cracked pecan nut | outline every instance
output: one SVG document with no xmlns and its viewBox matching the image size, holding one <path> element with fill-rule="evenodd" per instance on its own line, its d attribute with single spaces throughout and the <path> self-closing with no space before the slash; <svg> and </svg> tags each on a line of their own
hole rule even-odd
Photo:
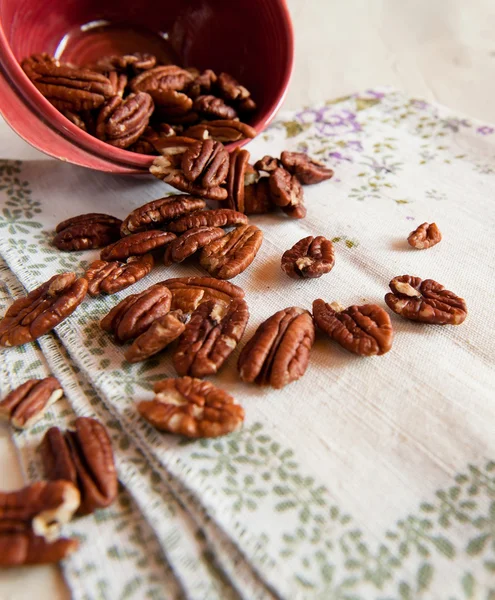
<svg viewBox="0 0 495 600">
<path fill-rule="evenodd" d="M 227 359 L 235 349 L 244 333 L 249 317 L 249 309 L 244 299 L 234 299 L 228 307 L 222 302 L 211 300 L 199 305 L 192 315 L 180 339 L 173 357 L 174 366 L 179 376 L 203 377 L 217 373 Z"/>
<path fill-rule="evenodd" d="M 241 427 L 244 419 L 244 410 L 228 393 L 216 387 L 209 382 L 189 377 L 168 379 L 158 382 L 154 385 L 155 397 L 152 401 L 139 402 L 138 410 L 142 417 L 152 425 L 159 430 L 180 435 L 191 438 L 205 438 L 222 436 L 237 430 Z"/>
<path fill-rule="evenodd" d="M 174 195 L 154 200 L 137 208 L 128 215 L 122 224 L 121 229 L 122 236 L 127 236 L 129 234 L 164 226 L 171 221 L 189 213 L 204 208 L 206 204 L 203 199 L 185 195 Z"/>
<path fill-rule="evenodd" d="M 100 254 L 101 259 L 106 261 L 121 260 L 125 260 L 130 257 L 143 255 L 155 250 L 162 249 L 169 243 L 176 238 L 174 233 L 158 230 L 147 230 L 132 234 L 120 239 L 116 242 L 102 250 Z"/>
<path fill-rule="evenodd" d="M 257 227 L 253 225 L 242 225 L 209 244 L 203 248 L 200 257 L 200 265 L 214 277 L 221 279 L 230 279 L 243 272 L 253 261 L 262 243 L 263 237 L 262 231 Z"/>
<path fill-rule="evenodd" d="M 111 442 L 105 427 L 93 418 L 85 417 L 76 418 L 74 431 L 68 430 L 64 433 L 57 427 L 50 428 L 46 433 L 40 446 L 40 450 L 45 476 L 50 480 L 63 480 L 72 482 L 79 490 L 81 500 L 78 512 L 81 516 L 93 513 L 96 509 L 108 507 L 115 499 L 118 491 L 118 484 Z"/>
<path fill-rule="evenodd" d="M 119 96 L 114 96 L 103 105 L 98 116 L 96 124 L 96 136 L 109 144 L 119 148 L 126 148 L 136 142 L 148 125 L 150 117 L 154 109 L 153 101 L 150 95 L 141 92 L 136 94 L 132 94 L 123 99 Z"/>
<path fill-rule="evenodd" d="M 214 209 L 212 210 L 201 210 L 185 215 L 167 225 L 167 230 L 176 233 L 182 233 L 190 229 L 201 227 L 229 227 L 248 223 L 248 219 L 246 215 L 237 211 L 229 209 Z"/>
<path fill-rule="evenodd" d="M 211 242 L 225 235 L 224 229 L 213 227 L 196 227 L 188 230 L 179 237 L 171 242 L 166 248 L 163 260 L 165 266 L 169 266 L 174 263 L 179 263 L 183 261 Z"/>
<path fill-rule="evenodd" d="M 189 85 L 187 89 L 187 93 L 190 97 L 194 99 L 203 94 L 209 94 L 217 80 L 217 76 L 212 70 L 208 69 L 199 74 L 196 74 L 193 81 Z"/>
<path fill-rule="evenodd" d="M 280 207 L 295 207 L 303 204 L 303 189 L 298 179 L 283 168 L 277 168 L 270 174 L 269 181 L 271 199 L 273 203 Z"/>
<path fill-rule="evenodd" d="M 313 302 L 313 316 L 317 326 L 332 339 L 339 343 L 342 347 L 349 351 L 362 356 L 383 355 L 391 349 L 394 335 L 390 317 L 386 311 L 377 305 L 369 304 L 358 306 L 354 305 L 345 309 L 337 303 L 326 304 L 322 299 L 318 299 Z"/>
<path fill-rule="evenodd" d="M 220 73 L 216 82 L 220 95 L 225 99 L 229 101 L 240 101 L 245 100 L 250 97 L 250 92 L 233 77 L 226 73 Z"/>
<path fill-rule="evenodd" d="M 35 423 L 42 418 L 47 409 L 56 402 L 63 396 L 63 391 L 58 380 L 54 377 L 48 377 L 44 379 L 30 379 L 9 393 L 0 403 L 0 418 L 7 420 L 15 427 L 21 429 L 28 429 Z"/>
<path fill-rule="evenodd" d="M 175 65 L 166 65 L 152 68 L 141 73 L 135 77 L 130 82 L 130 87 L 134 93 L 145 92 L 149 93 L 158 90 L 163 90 L 180 91 L 193 81 L 193 75 L 187 71 Z"/>
<path fill-rule="evenodd" d="M 313 237 L 309 236 L 298 242 L 291 248 L 282 255 L 281 263 L 282 269 L 287 275 L 293 279 L 308 278 L 317 278 L 331 271 L 335 262 L 333 243 L 322 236 Z"/>
<path fill-rule="evenodd" d="M 239 287 L 229 282 L 209 277 L 185 277 L 181 278 L 172 278 L 164 281 L 162 285 L 166 285 L 172 294 L 172 304 L 171 309 L 180 309 L 186 313 L 191 313 L 203 302 L 210 300 L 216 300 L 222 302 L 227 305 L 231 303 L 233 299 L 240 299 L 244 298 L 244 291 Z"/>
<path fill-rule="evenodd" d="M 329 179 L 334 175 L 334 171 L 323 163 L 309 157 L 303 153 L 283 151 L 281 155 L 281 162 L 284 168 L 297 178 L 302 184 L 307 185 L 316 184 Z"/>
<path fill-rule="evenodd" d="M 267 173 L 271 173 L 282 166 L 280 160 L 269 155 L 265 155 L 263 158 L 255 162 L 254 168 L 259 171 L 263 171 Z"/>
<path fill-rule="evenodd" d="M 238 117 L 237 112 L 234 108 L 226 104 L 222 98 L 219 98 L 212 95 L 200 95 L 195 100 L 193 106 L 193 110 L 197 112 L 202 118 L 211 119 L 221 119 L 232 120 Z"/>
<path fill-rule="evenodd" d="M 118 304 L 101 320 L 100 325 L 103 330 L 113 334 L 116 342 L 123 343 L 137 337 L 147 330 L 153 322 L 167 314 L 171 308 L 172 292 L 162 283 L 158 283 L 139 293 L 127 296 Z"/>
<path fill-rule="evenodd" d="M 271 200 L 269 180 L 266 176 L 258 181 L 249 185 L 246 185 L 244 189 L 244 211 L 246 215 L 255 214 L 265 214 L 274 210 L 275 206 Z"/>
<path fill-rule="evenodd" d="M 117 261 L 108 262 L 101 260 L 97 260 L 90 264 L 84 276 L 88 281 L 88 291 L 91 296 L 95 296 L 101 294 L 106 294 L 111 295 L 129 287 L 150 273 L 154 265 L 154 260 L 151 254 L 134 257 L 129 257 L 125 263 Z"/>
<path fill-rule="evenodd" d="M 216 141 L 224 143 L 230 143 L 243 139 L 256 137 L 257 133 L 255 129 L 248 125 L 240 121 L 234 120 L 213 120 L 208 122 L 191 126 L 184 133 L 185 136 L 195 138 L 200 140 L 205 139 L 205 135 L 207 135 Z"/>
<path fill-rule="evenodd" d="M 56 228 L 56 235 L 53 242 L 58 249 L 67 251 L 92 249 L 104 247 L 120 238 L 120 227 L 123 222 L 119 219 L 109 215 L 98 213 L 90 213 L 74 217 L 61 222 Z"/>
<path fill-rule="evenodd" d="M 222 144 L 209 139 L 202 141 L 198 141 L 185 152 L 182 157 L 181 166 L 186 179 L 192 183 L 196 183 L 202 187 L 209 188 L 218 186 L 224 183 L 229 169 L 229 155 Z"/>
<path fill-rule="evenodd" d="M 428 224 L 430 223 L 425 222 L 412 232 L 409 235 L 407 239 L 409 245 L 416 249 L 427 249 L 437 244 L 441 241 L 442 237 L 441 233 L 436 223 Z"/>
<path fill-rule="evenodd" d="M 275 389 L 279 389 L 303 376 L 308 365 L 310 350 L 314 343 L 315 331 L 313 320 L 309 312 L 297 307 L 290 307 L 276 313 L 261 324 L 241 352 L 238 361 L 238 369 L 242 380 L 249 383 L 255 382 L 259 385 L 269 385 Z"/>
<path fill-rule="evenodd" d="M 52 542 L 48 542 L 44 537 L 34 535 L 30 530 L 25 530 L 21 531 L 8 531 L 0 533 L 0 567 L 13 567 L 25 565 L 30 565 L 49 564 L 59 562 L 71 554 L 78 548 L 79 544 L 78 540 L 74 539 L 60 538 Z"/>
<path fill-rule="evenodd" d="M 58 534 L 61 526 L 69 522 L 80 505 L 80 494 L 77 488 L 71 482 L 60 479 L 55 481 L 39 481 L 14 492 L 0 492 L 0 529 L 4 530 L 1 524 L 6 524 L 10 527 L 29 528 L 37 535 L 42 536 L 48 540 L 54 539 Z"/>
<path fill-rule="evenodd" d="M 467 315 L 467 307 L 465 301 L 452 292 L 445 289 L 442 285 L 431 279 L 423 280 L 418 277 L 405 275 L 394 278 L 389 284 L 392 292 L 385 295 L 385 302 L 395 313 L 409 320 L 432 324 L 443 324 L 459 325 L 464 321 Z"/>
<path fill-rule="evenodd" d="M 74 112 L 85 110 L 90 110 L 100 107 L 107 99 L 113 95 L 113 87 L 109 79 L 101 73 L 65 64 L 52 60 L 39 60 L 35 61 L 31 58 L 22 61 L 21 65 L 29 78 L 41 94 L 59 110 L 68 110 Z"/>
<path fill-rule="evenodd" d="M 165 349 L 171 343 L 179 337 L 185 331 L 185 323 L 187 316 L 180 310 L 174 310 L 153 322 L 147 330 L 135 339 L 131 345 L 124 354 L 127 361 L 131 363 L 135 363 L 143 361 Z"/>
<path fill-rule="evenodd" d="M 248 165 L 250 154 L 247 150 L 236 148 L 230 155 L 229 167 L 226 186 L 228 193 L 228 203 L 230 208 L 245 213 L 244 203 L 246 170 Z"/>
<path fill-rule="evenodd" d="M 88 282 L 83 278 L 77 279 L 75 273 L 68 272 L 54 276 L 26 296 L 15 301 L 7 311 L 3 319 L 0 319 L 0 346 L 18 346 L 35 340 L 49 332 L 71 314 L 85 298 L 88 286 Z"/>
</svg>

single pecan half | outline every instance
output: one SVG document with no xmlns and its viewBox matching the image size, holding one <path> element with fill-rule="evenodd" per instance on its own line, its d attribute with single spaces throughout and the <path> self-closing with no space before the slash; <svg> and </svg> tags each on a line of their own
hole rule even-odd
<svg viewBox="0 0 495 600">
<path fill-rule="evenodd" d="M 212 95 L 200 95 L 195 100 L 193 106 L 193 110 L 197 112 L 202 118 L 211 119 L 223 119 L 232 120 L 238 117 L 237 112 L 234 108 L 226 104 L 222 98 L 219 98 Z"/>
<path fill-rule="evenodd" d="M 39 481 L 21 489 L 11 492 L 0 492 L 0 524 L 8 523 L 8 527 L 32 528 L 35 534 L 50 540 L 55 538 L 58 534 L 61 526 L 69 522 L 80 505 L 80 495 L 78 489 L 71 482 L 63 480 L 55 481 Z"/>
<path fill-rule="evenodd" d="M 197 227 L 188 230 L 179 237 L 171 242 L 166 248 L 163 260 L 165 267 L 175 263 L 179 263 L 183 261 L 211 242 L 225 235 L 224 229 L 213 227 Z"/>
<path fill-rule="evenodd" d="M 441 241 L 442 237 L 441 233 L 436 223 L 430 223 L 425 222 L 415 230 L 409 234 L 407 240 L 410 246 L 417 249 L 426 249 L 435 245 Z"/>
<path fill-rule="evenodd" d="M 101 248 L 111 243 L 120 238 L 120 227 L 123 222 L 119 219 L 109 215 L 97 213 L 90 213 L 74 217 L 61 222 L 56 228 L 56 235 L 53 242 L 58 249 L 68 251 Z"/>
<path fill-rule="evenodd" d="M 156 109 L 156 114 L 163 119 L 177 120 L 181 121 L 185 119 L 187 123 L 196 122 L 197 118 L 196 112 L 191 119 L 191 110 L 193 106 L 193 100 L 183 93 L 174 90 L 159 89 L 148 92 L 154 101 Z"/>
<path fill-rule="evenodd" d="M 207 94 L 211 91 L 213 86 L 217 80 L 217 76 L 212 70 L 208 69 L 199 74 L 196 75 L 194 79 L 189 85 L 187 89 L 187 93 L 192 99 L 196 98 L 202 94 Z"/>
<path fill-rule="evenodd" d="M 150 117 L 154 109 L 153 101 L 150 95 L 141 92 L 136 94 L 132 94 L 123 99 L 119 96 L 114 96 L 103 105 L 98 116 L 96 126 L 96 136 L 111 145 L 121 148 L 126 148 L 134 143 L 142 134 L 148 125 Z"/>
<path fill-rule="evenodd" d="M 166 379 L 155 384 L 154 389 L 156 395 L 153 401 L 138 403 L 138 410 L 142 417 L 159 430 L 181 435 L 191 438 L 205 438 L 222 436 L 237 430 L 241 427 L 244 419 L 244 410 L 228 393 L 216 387 L 209 382 L 189 377 L 175 378 Z"/>
<path fill-rule="evenodd" d="M 244 187 L 244 211 L 246 215 L 253 214 L 265 214 L 272 211 L 275 207 L 271 200 L 269 181 L 268 177 L 263 177 L 256 182 Z"/>
<path fill-rule="evenodd" d="M 135 77 L 130 82 L 130 88 L 135 92 L 152 92 L 158 90 L 171 90 L 180 91 L 184 89 L 189 83 L 193 81 L 193 75 L 187 71 L 175 65 L 166 65 L 152 68 L 141 73 Z"/>
<path fill-rule="evenodd" d="M 198 141 L 185 152 L 182 157 L 181 166 L 184 174 L 188 181 L 196 183 L 202 187 L 209 188 L 223 184 L 227 176 L 229 168 L 229 155 L 222 144 L 209 139 L 202 141 Z"/>
<path fill-rule="evenodd" d="M 31 58 L 22 61 L 21 65 L 29 78 L 38 90 L 57 108 L 62 111 L 67 110 L 74 112 L 78 112 L 82 110 L 92 110 L 102 105 L 106 99 L 113 95 L 113 87 L 109 79 L 101 73 L 65 64 L 52 60 L 35 60 Z"/>
<path fill-rule="evenodd" d="M 271 174 L 269 180 L 271 198 L 274 204 L 281 207 L 294 207 L 303 204 L 303 189 L 298 179 L 283 168 L 276 168 Z"/>
<path fill-rule="evenodd" d="M 241 101 L 250 97 L 250 92 L 233 77 L 226 73 L 220 73 L 216 83 L 221 96 L 225 99 L 231 101 Z"/>
<path fill-rule="evenodd" d="M 443 324 L 459 325 L 464 321 L 467 315 L 467 307 L 465 301 L 452 292 L 445 289 L 442 285 L 431 279 L 423 280 L 418 277 L 405 275 L 394 278 L 389 284 L 392 292 L 385 295 L 385 302 L 394 312 L 409 320 L 433 324 Z"/>
<path fill-rule="evenodd" d="M 316 184 L 331 178 L 334 174 L 334 171 L 323 163 L 309 157 L 303 153 L 283 151 L 281 155 L 281 161 L 284 168 L 296 177 L 302 184 L 307 185 Z"/>
<path fill-rule="evenodd" d="M 46 282 L 31 292 L 24 298 L 17 299 L 7 311 L 3 319 L 0 319 L 0 346 L 18 346 L 35 340 L 50 331 L 71 314 L 81 303 L 86 295 L 88 286 L 88 282 L 84 278 L 77 279 L 75 273 L 63 273 L 52 277 Z"/>
<path fill-rule="evenodd" d="M 196 144 L 198 139 L 175 135 L 160 136 L 156 139 L 152 139 L 151 142 L 156 150 L 164 156 L 169 156 L 182 155 L 187 149 Z"/>
<path fill-rule="evenodd" d="M 260 385 L 269 385 L 274 388 L 279 389 L 303 376 L 306 370 L 309 360 L 309 354 L 315 338 L 315 332 L 313 320 L 309 312 L 297 307 L 292 307 L 280 311 L 269 318 L 260 325 L 253 336 L 243 349 L 238 360 L 238 369 L 242 380 L 250 383 L 254 382 Z"/>
<path fill-rule="evenodd" d="M 137 52 L 132 54 L 106 56 L 98 60 L 95 66 L 95 69 L 103 71 L 113 70 L 124 71 L 131 67 L 136 72 L 147 70 L 153 68 L 156 64 L 156 57 L 150 54 Z"/>
<path fill-rule="evenodd" d="M 120 233 L 124 236 L 141 231 L 152 229 L 166 225 L 168 222 L 194 211 L 205 208 L 206 204 L 202 199 L 185 195 L 175 195 L 154 200 L 137 208 L 129 214 L 122 224 Z"/>
<path fill-rule="evenodd" d="M 322 236 L 313 237 L 309 236 L 298 242 L 290 249 L 285 252 L 282 256 L 281 262 L 282 270 L 290 277 L 294 279 L 307 278 L 317 278 L 331 271 L 335 262 L 333 243 Z"/>
<path fill-rule="evenodd" d="M 224 143 L 234 142 L 243 139 L 256 137 L 257 133 L 255 129 L 248 125 L 240 121 L 234 120 L 214 120 L 189 127 L 185 132 L 186 136 L 202 140 L 206 135 L 217 141 Z"/>
<path fill-rule="evenodd" d="M 200 256 L 200 265 L 213 276 L 220 279 L 230 279 L 243 272 L 253 261 L 262 243 L 263 237 L 262 231 L 257 227 L 253 225 L 242 225 L 204 247 Z"/>
<path fill-rule="evenodd" d="M 134 257 L 129 257 L 125 263 L 117 261 L 108 262 L 102 260 L 98 260 L 91 263 L 84 276 L 89 281 L 88 291 L 91 296 L 95 296 L 101 294 L 114 294 L 132 285 L 143 278 L 150 273 L 154 265 L 154 260 L 151 254 Z"/>
<path fill-rule="evenodd" d="M 313 316 L 317 326 L 332 339 L 336 341 L 344 348 L 349 351 L 362 356 L 383 355 L 391 349 L 394 335 L 390 317 L 386 311 L 377 305 L 369 304 L 358 306 L 354 305 L 345 309 L 337 303 L 326 304 L 322 299 L 318 299 L 313 302 Z"/>
<path fill-rule="evenodd" d="M 214 209 L 208 210 L 196 211 L 186 215 L 168 224 L 167 230 L 177 233 L 182 233 L 190 229 L 201 227 L 223 227 L 234 226 L 248 223 L 248 219 L 245 214 L 229 209 Z"/>
<path fill-rule="evenodd" d="M 103 330 L 113 334 L 116 341 L 122 343 L 135 338 L 142 334 L 156 320 L 167 314 L 171 308 L 172 294 L 164 283 L 158 283 L 139 293 L 128 296 L 118 304 L 101 320 L 100 325 Z"/>
<path fill-rule="evenodd" d="M 164 247 L 169 243 L 176 238 L 174 233 L 158 230 L 148 230 L 132 234 L 120 239 L 116 242 L 102 250 L 100 256 L 102 260 L 110 261 L 115 260 L 125 260 L 132 256 L 139 256 Z"/>
<path fill-rule="evenodd" d="M 239 287 L 229 282 L 209 277 L 185 277 L 181 278 L 172 278 L 161 282 L 168 287 L 172 294 L 172 309 L 180 309 L 187 313 L 193 312 L 201 303 L 211 299 L 220 301 L 227 305 L 234 299 L 239 298 L 244 298 L 244 291 Z"/>
<path fill-rule="evenodd" d="M 63 396 L 63 390 L 55 377 L 48 377 L 44 379 L 30 379 L 9 393 L 0 403 L 0 418 L 10 421 L 13 426 L 22 429 L 28 429 L 35 423 L 42 418 L 46 410 Z"/>
<path fill-rule="evenodd" d="M 77 514 L 84 515 L 89 514 L 100 508 L 108 507 L 115 499 L 118 491 L 118 484 L 111 441 L 105 427 L 95 419 L 87 417 L 78 417 L 75 422 L 75 431 L 69 430 L 64 433 L 57 427 L 50 428 L 46 433 L 40 446 L 40 450 L 45 476 L 50 480 L 64 480 L 72 482 L 79 489 L 81 500 Z"/>
<path fill-rule="evenodd" d="M 203 377 L 217 373 L 221 367 L 236 347 L 244 333 L 249 317 L 249 309 L 244 299 L 234 299 L 227 308 L 224 303 L 213 300 L 202 303 L 193 313 L 180 339 L 173 358 L 175 369 L 180 376 L 189 375 L 195 377 Z"/>
<path fill-rule="evenodd" d="M 60 538 L 52 542 L 48 542 L 44 537 L 34 535 L 32 531 L 26 530 L 20 531 L 6 531 L 0 533 L 0 567 L 13 567 L 25 565 L 48 564 L 59 562 L 71 554 L 78 548 L 79 544 L 78 540 L 74 539 Z"/>
<path fill-rule="evenodd" d="M 228 203 L 230 208 L 241 212 L 245 212 L 244 202 L 245 188 L 245 179 L 250 153 L 246 150 L 237 148 L 230 153 L 230 159 L 227 179 Z"/>
<path fill-rule="evenodd" d="M 259 171 L 263 171 L 267 173 L 271 173 L 282 166 L 280 160 L 269 155 L 265 155 L 262 159 L 259 160 L 254 163 L 254 168 Z"/>
<path fill-rule="evenodd" d="M 164 316 L 154 321 L 148 329 L 135 339 L 131 345 L 124 354 L 127 361 L 133 363 L 143 361 L 152 356 L 160 352 L 183 333 L 185 328 L 185 323 L 187 316 L 180 310 L 173 310 Z"/>
</svg>

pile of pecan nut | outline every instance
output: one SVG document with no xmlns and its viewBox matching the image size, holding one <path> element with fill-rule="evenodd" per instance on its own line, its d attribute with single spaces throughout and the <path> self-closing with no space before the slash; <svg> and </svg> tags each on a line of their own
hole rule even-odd
<svg viewBox="0 0 495 600">
<path fill-rule="evenodd" d="M 227 73 L 215 74 L 211 69 L 201 72 L 194 68 L 183 68 L 172 64 L 161 65 L 153 55 L 137 53 L 104 57 L 93 64 L 78 66 L 60 61 L 46 53 L 28 56 L 21 63 L 23 70 L 41 94 L 75 125 L 84 131 L 113 146 L 142 154 L 157 154 L 169 138 L 203 139 L 207 136 L 214 140 L 232 142 L 255 136 L 257 131 L 242 121 L 250 119 L 256 110 L 256 104 L 248 90 Z"/>
<path fill-rule="evenodd" d="M 79 544 L 78 540 L 59 537 L 61 527 L 77 515 L 86 515 L 110 505 L 117 496 L 118 484 L 111 442 L 105 427 L 93 418 L 81 417 L 75 420 L 75 429 L 63 432 L 57 427 L 50 428 L 46 433 L 39 448 L 45 479 L 34 483 L 20 490 L 8 493 L 0 492 L 0 567 L 57 562 L 75 551 Z M 56 378 L 48 377 L 42 380 L 30 379 L 11 392 L 0 402 L 0 417 L 10 422 L 13 427 L 27 429 L 42 418 L 47 408 L 63 396 L 63 389 Z"/>
</svg>

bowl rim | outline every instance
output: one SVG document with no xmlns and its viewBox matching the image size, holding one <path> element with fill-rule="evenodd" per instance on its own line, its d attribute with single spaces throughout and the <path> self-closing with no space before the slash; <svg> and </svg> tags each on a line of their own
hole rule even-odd
<svg viewBox="0 0 495 600">
<path fill-rule="evenodd" d="M 7 83 L 14 91 L 16 96 L 29 110 L 33 114 L 54 132 L 89 155 L 114 165 L 119 172 L 123 167 L 128 173 L 141 173 L 147 171 L 156 157 L 132 152 L 112 146 L 102 141 L 79 128 L 68 119 L 41 94 L 25 73 L 13 53 L 8 42 L 1 21 L 0 24 L 0 76 L 3 75 Z M 271 122 L 278 111 L 286 96 L 294 64 L 294 33 L 289 11 L 285 0 L 278 0 L 287 41 L 287 48 L 280 91 L 264 113 L 251 126 L 259 133 Z M 30 144 L 45 153 L 60 159 L 61 157 L 28 138 L 25 130 L 22 135 L 1 109 L 3 102 L 0 96 L 0 111 L 9 125 Z M 244 139 L 226 146 L 230 151 L 249 142 L 249 139 Z M 80 158 L 75 163 L 93 168 L 94 164 L 82 164 Z M 73 162 L 71 155 L 62 158 L 68 162 Z"/>
</svg>

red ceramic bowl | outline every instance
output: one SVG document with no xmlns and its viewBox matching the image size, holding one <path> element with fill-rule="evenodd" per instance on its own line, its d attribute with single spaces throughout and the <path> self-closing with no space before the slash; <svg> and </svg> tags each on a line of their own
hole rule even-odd
<svg viewBox="0 0 495 600">
<path fill-rule="evenodd" d="M 34 53 L 47 52 L 67 61 L 80 64 L 108 54 L 139 51 L 152 53 L 183 65 L 229 72 L 250 90 L 259 108 L 250 123 L 259 133 L 269 123 L 282 103 L 288 86 L 293 60 L 293 37 L 290 17 L 284 0 L 0 0 L 0 110 L 4 118 L 19 135 L 36 148 L 58 159 L 94 169 L 116 173 L 138 173 L 147 171 L 153 158 L 113 147 L 81 131 L 52 106 L 35 88 L 19 66 L 19 61 Z"/>
</svg>

